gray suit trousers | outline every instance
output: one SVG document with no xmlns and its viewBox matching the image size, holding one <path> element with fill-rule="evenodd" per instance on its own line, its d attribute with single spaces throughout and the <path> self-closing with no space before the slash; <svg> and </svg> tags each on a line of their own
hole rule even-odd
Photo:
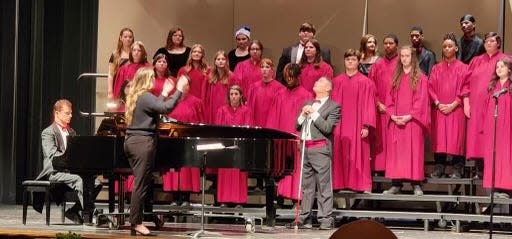
<svg viewBox="0 0 512 239">
<path fill-rule="evenodd" d="M 333 195 L 331 173 L 331 159 L 330 152 L 327 146 L 317 148 L 307 148 L 305 149 L 302 179 L 302 186 L 303 194 L 301 206 L 301 213 L 299 219 L 300 222 L 305 223 L 311 223 L 311 213 L 315 197 L 315 192 L 318 192 L 316 194 L 318 210 L 317 216 L 319 223 L 331 223 L 333 220 L 332 216 L 333 206 Z"/>
</svg>

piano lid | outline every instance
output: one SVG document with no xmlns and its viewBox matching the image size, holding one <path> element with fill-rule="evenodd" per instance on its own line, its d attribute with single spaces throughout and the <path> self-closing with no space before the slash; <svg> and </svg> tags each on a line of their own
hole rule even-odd
<svg viewBox="0 0 512 239">
<path fill-rule="evenodd" d="M 212 125 L 202 124 L 186 123 L 177 121 L 175 122 L 165 122 L 159 124 L 158 128 L 160 136 L 179 137 L 190 137 L 213 138 L 242 138 L 265 139 L 298 139 L 298 136 L 290 133 L 274 129 L 250 126 L 230 126 Z"/>
</svg>

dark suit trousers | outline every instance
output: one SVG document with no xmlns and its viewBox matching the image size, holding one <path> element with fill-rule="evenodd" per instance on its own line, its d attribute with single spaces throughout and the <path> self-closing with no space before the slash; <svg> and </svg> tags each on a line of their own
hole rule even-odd
<svg viewBox="0 0 512 239">
<path fill-rule="evenodd" d="M 125 137 L 124 149 L 133 172 L 134 178 L 134 182 L 133 191 L 131 197 L 130 214 L 130 218 L 129 220 L 131 224 L 141 224 L 143 220 L 143 210 L 145 199 L 151 189 L 152 171 L 156 150 L 157 138 L 153 136 L 130 135 Z"/>
<path fill-rule="evenodd" d="M 301 214 L 299 218 L 299 222 L 306 223 L 311 222 L 311 213 L 315 197 L 315 192 L 317 191 L 316 196 L 318 209 L 317 218 L 320 223 L 331 223 L 333 219 L 332 217 L 333 205 L 333 194 L 331 176 L 331 159 L 329 150 L 327 146 L 324 146 L 319 148 L 307 148 L 306 147 L 304 157 L 302 186 L 303 194 L 301 208 Z"/>
</svg>

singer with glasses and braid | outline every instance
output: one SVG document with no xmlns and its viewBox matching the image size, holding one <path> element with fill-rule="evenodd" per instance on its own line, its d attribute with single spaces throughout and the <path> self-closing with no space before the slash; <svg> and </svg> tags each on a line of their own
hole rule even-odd
<svg viewBox="0 0 512 239">
<path fill-rule="evenodd" d="M 470 92 L 469 97 L 469 107 L 465 107 L 465 114 L 468 119 L 467 121 L 466 140 L 466 160 L 475 160 L 477 173 L 473 176 L 480 179 L 482 170 L 484 153 L 483 142 L 483 123 L 481 115 L 485 113 L 486 106 L 485 103 L 488 96 L 487 88 L 489 83 L 489 79 L 495 70 L 496 62 L 506 56 L 500 51 L 501 47 L 501 38 L 496 32 L 490 32 L 484 35 L 484 43 L 485 53 L 474 58 L 470 61 L 468 72 L 470 72 L 467 78 Z"/>
<path fill-rule="evenodd" d="M 496 139 L 495 172 L 495 186 L 496 190 L 493 197 L 506 198 L 510 198 L 509 191 L 512 190 L 512 96 L 511 92 L 512 88 L 512 81 L 511 77 L 512 71 L 512 60 L 505 58 L 498 60 L 495 67 L 495 71 L 488 85 L 487 89 L 488 95 L 486 101 L 486 108 L 483 121 L 484 161 L 483 186 L 486 188 L 491 188 L 492 182 L 492 175 L 494 128 L 494 124 L 495 104 L 498 103 L 498 113 L 496 125 L 497 129 Z"/>
</svg>

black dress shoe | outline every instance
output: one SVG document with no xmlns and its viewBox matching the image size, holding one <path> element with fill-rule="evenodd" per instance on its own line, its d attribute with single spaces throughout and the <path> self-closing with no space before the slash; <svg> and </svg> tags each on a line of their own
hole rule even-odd
<svg viewBox="0 0 512 239">
<path fill-rule="evenodd" d="M 312 225 L 311 223 L 307 223 L 299 222 L 297 223 L 298 229 L 312 229 Z M 289 229 L 294 229 L 296 225 L 296 223 L 294 222 L 292 222 L 285 225 L 285 227 Z"/>
<path fill-rule="evenodd" d="M 76 224 L 83 224 L 83 218 L 79 215 L 78 211 L 72 210 L 73 209 L 69 209 L 67 210 L 66 210 L 64 215 L 65 215 L 66 218 L 72 221 Z"/>
</svg>

